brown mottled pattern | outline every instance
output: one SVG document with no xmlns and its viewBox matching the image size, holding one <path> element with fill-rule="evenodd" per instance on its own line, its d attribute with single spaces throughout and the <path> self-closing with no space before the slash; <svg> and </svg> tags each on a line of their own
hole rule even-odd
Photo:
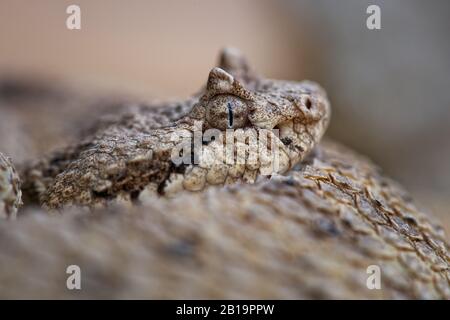
<svg viewBox="0 0 450 320">
<path fill-rule="evenodd" d="M 449 248 L 441 228 L 425 213 L 417 209 L 403 189 L 386 177 L 370 161 L 335 143 L 327 142 L 321 144 L 311 156 L 288 176 L 281 176 L 253 185 L 244 184 L 210 188 L 201 193 L 183 192 L 171 200 L 141 195 L 138 206 L 120 204 L 90 213 L 73 208 L 60 217 L 35 213 L 8 225 L 0 225 L 0 297 L 5 298 L 22 297 L 95 298 L 354 298 L 420 299 L 425 298 L 450 299 Z M 82 272 L 82 291 L 67 291 L 65 268 L 71 264 L 80 265 Z M 381 290 L 370 290 L 366 287 L 367 267 L 374 264 L 381 267 Z"/>
<path fill-rule="evenodd" d="M 285 173 L 306 157 L 322 137 L 328 125 L 331 111 L 325 92 L 319 85 L 308 81 L 299 82 L 274 80 L 257 77 L 251 72 L 245 59 L 235 51 L 224 50 L 220 60 L 223 68 L 228 68 L 230 73 L 217 67 L 210 71 L 206 86 L 200 94 L 179 103 L 152 109 L 138 107 L 107 123 L 100 124 L 98 130 L 79 143 L 58 151 L 40 161 L 31 164 L 22 171 L 24 193 L 31 199 L 51 209 L 60 209 L 68 205 L 78 205 L 93 206 L 106 204 L 109 200 L 119 197 L 133 201 L 143 190 L 151 188 L 163 196 L 183 190 L 200 191 L 211 185 L 226 185 L 238 182 L 253 183 L 264 174 L 265 170 L 275 168 L 273 157 L 260 157 L 252 163 L 251 158 L 265 146 L 278 147 L 279 165 L 272 173 Z M 205 133 L 209 129 L 217 130 L 223 138 L 227 133 L 226 129 L 234 129 L 236 142 L 233 147 L 236 153 L 239 146 L 244 149 L 237 139 L 245 137 L 257 144 L 249 144 L 249 149 L 256 145 L 256 150 L 244 152 L 246 157 L 243 162 L 225 160 L 218 150 L 223 147 L 223 139 L 218 137 L 213 141 L 203 141 L 201 163 L 188 163 L 176 164 L 173 160 L 173 151 L 186 142 L 186 135 L 190 137 Z M 264 144 L 261 136 L 270 131 L 270 141 Z M 272 129 L 278 129 L 280 136 L 275 136 Z M 187 151 L 189 160 L 195 151 Z M 194 140 L 187 140 L 190 147 Z"/>
<path fill-rule="evenodd" d="M 221 66 L 228 70 L 212 69 L 206 88 L 199 95 L 181 103 L 163 104 L 156 108 L 143 106 L 121 108 L 122 112 L 102 121 L 82 141 L 24 167 L 22 174 L 27 200 L 40 198 L 45 206 L 61 209 L 61 215 L 26 206 L 19 214 L 19 220 L 0 223 L 0 298 L 322 298 L 450 299 L 450 266 L 449 245 L 442 229 L 432 216 L 417 207 L 400 185 L 388 178 L 369 160 L 334 142 L 324 141 L 317 145 L 329 121 L 329 108 L 324 91 L 313 84 L 266 80 L 258 77 L 236 53 L 228 50 L 221 58 Z M 204 177 L 202 165 L 180 169 L 170 165 L 168 153 L 174 144 L 168 137 L 171 130 L 191 129 L 191 119 L 206 119 L 207 125 L 224 128 L 224 123 L 216 119 L 224 112 L 223 104 L 236 96 L 250 106 L 248 111 L 240 99 L 236 113 L 247 116 L 254 127 L 263 128 L 277 126 L 281 131 L 280 140 L 290 152 L 288 169 L 268 178 L 253 179 L 248 185 L 243 178 L 229 181 L 230 171 L 224 177 Z M 66 267 L 74 263 L 82 269 L 82 291 L 69 291 L 66 287 Z M 367 267 L 377 265 L 381 270 L 381 290 L 367 289 Z M 182 174 L 183 188 L 169 197 L 162 197 L 172 174 Z M 272 113 L 251 113 L 254 108 L 272 106 Z M 247 130 L 248 123 L 239 118 L 239 130 Z M 67 204 L 83 204 L 92 208 L 68 207 Z M 215 99 L 216 93 L 233 95 Z M 155 193 L 148 187 L 152 183 L 158 186 Z M 195 172 L 194 183 L 188 177 Z M 202 192 L 186 192 L 195 189 Z"/>
<path fill-rule="evenodd" d="M 15 218 L 18 208 L 22 205 L 21 199 L 20 180 L 18 175 L 14 167 L 11 163 L 9 159 L 0 152 L 0 218 Z"/>
</svg>

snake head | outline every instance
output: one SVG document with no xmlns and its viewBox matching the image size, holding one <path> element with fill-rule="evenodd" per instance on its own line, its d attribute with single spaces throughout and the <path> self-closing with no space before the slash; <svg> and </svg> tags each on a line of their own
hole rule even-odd
<svg viewBox="0 0 450 320">
<path fill-rule="evenodd" d="M 293 166 L 305 157 L 320 140 L 328 125 L 331 111 L 325 91 L 317 84 L 307 81 L 300 82 L 265 79 L 256 76 L 248 66 L 245 59 L 234 50 L 225 49 L 220 59 L 221 67 L 214 68 L 210 71 L 205 89 L 198 102 L 190 113 L 190 117 L 204 122 L 204 129 L 213 128 L 221 130 L 232 129 L 277 130 L 277 137 L 289 159 L 289 167 Z"/>
</svg>

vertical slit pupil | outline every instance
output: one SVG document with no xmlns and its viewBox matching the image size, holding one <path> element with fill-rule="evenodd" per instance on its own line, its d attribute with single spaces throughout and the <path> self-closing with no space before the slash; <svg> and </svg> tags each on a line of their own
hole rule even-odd
<svg viewBox="0 0 450 320">
<path fill-rule="evenodd" d="M 233 127 L 233 120 L 234 122 L 233 116 L 232 105 L 229 101 L 227 105 L 228 111 L 228 127 L 231 128 Z"/>
</svg>

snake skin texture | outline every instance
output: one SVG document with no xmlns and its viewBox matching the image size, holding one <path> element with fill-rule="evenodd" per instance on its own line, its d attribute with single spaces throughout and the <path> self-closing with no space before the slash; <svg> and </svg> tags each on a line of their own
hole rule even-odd
<svg viewBox="0 0 450 320">
<path fill-rule="evenodd" d="M 449 245 L 442 227 L 428 212 L 417 206 L 407 192 L 367 158 L 334 141 L 321 139 L 329 120 L 329 106 L 323 89 L 309 82 L 296 83 L 261 79 L 235 51 L 226 50 L 220 59 L 221 69 L 212 69 L 206 87 L 197 95 L 185 101 L 152 105 L 128 105 L 99 120 L 79 141 L 39 159 L 19 165 L 25 201 L 15 220 L 0 221 L 0 298 L 134 298 L 365 299 L 450 299 L 450 264 Z M 189 174 L 200 166 L 177 168 L 170 164 L 168 151 L 175 145 L 166 132 L 192 129 L 193 119 L 204 119 L 208 125 L 222 130 L 229 125 L 223 108 L 236 95 L 244 101 L 234 99 L 236 115 L 245 114 L 249 121 L 236 120 L 237 131 L 248 127 L 281 129 L 279 139 L 289 160 L 283 170 L 248 181 L 243 179 L 245 170 L 235 177 L 208 180 L 207 175 L 190 185 Z M 67 290 L 67 266 L 76 264 L 82 271 L 81 290 Z M 372 266 L 380 267 L 382 288 L 370 290 L 367 285 L 368 269 Z M 261 108 L 257 118 L 250 116 L 252 100 L 268 107 L 271 94 L 277 102 L 272 109 Z M 181 175 L 181 187 L 170 193 L 174 179 L 173 175 Z M 9 180 L 0 180 L 0 188 L 11 190 Z M 10 161 L 1 161 L 6 170 L 13 173 Z M 233 91 L 233 97 L 222 97 L 224 91 Z M 266 117 L 265 110 L 272 110 L 271 117 Z"/>
<path fill-rule="evenodd" d="M 27 194 L 34 194 L 45 207 L 55 210 L 70 204 L 91 206 L 102 204 L 116 197 L 135 199 L 144 188 L 152 188 L 160 194 L 174 193 L 180 190 L 201 191 L 209 185 L 225 185 L 239 182 L 254 183 L 266 171 L 275 167 L 272 157 L 260 157 L 253 159 L 253 155 L 262 155 L 262 149 L 278 149 L 277 167 L 271 174 L 284 174 L 306 156 L 320 140 L 328 126 L 331 110 L 324 90 L 313 82 L 294 82 L 265 79 L 253 75 L 244 57 L 235 51 L 225 50 L 221 56 L 221 67 L 213 68 L 209 74 L 206 87 L 200 94 L 174 105 L 164 105 L 158 108 L 140 108 L 122 116 L 99 130 L 80 144 L 59 151 L 24 171 L 24 189 Z M 204 135 L 208 130 L 216 130 L 217 136 L 214 140 L 206 141 L 202 138 L 202 148 L 199 163 L 173 162 L 174 150 L 184 151 L 183 143 L 190 147 L 196 134 Z M 229 146 L 233 142 L 231 162 L 220 152 L 225 140 Z M 189 159 L 200 152 L 193 150 L 186 153 Z M 271 142 L 262 143 L 264 133 Z M 241 152 L 241 161 L 232 157 Z M 272 129 L 278 129 L 279 135 L 275 136 Z M 227 129 L 234 129 L 231 136 Z"/>
<path fill-rule="evenodd" d="M 34 212 L 12 223 L 0 225 L 0 297 L 5 298 L 25 297 L 92 298 L 261 298 L 356 299 L 448 299 L 450 275 L 448 245 L 441 228 L 426 214 L 418 209 L 400 186 L 386 177 L 370 161 L 335 143 L 325 142 L 288 176 L 280 176 L 254 185 L 240 184 L 224 187 L 212 187 L 200 193 L 182 192 L 171 200 L 142 194 L 139 206 L 123 203 L 89 212 L 72 207 L 61 216 L 51 216 Z M 80 266 L 82 273 L 82 291 L 66 290 L 66 267 L 72 264 Z M 381 290 L 369 290 L 366 285 L 367 267 L 375 264 L 381 269 Z"/>
<path fill-rule="evenodd" d="M 21 200 L 21 196 L 20 181 L 18 174 L 15 169 L 10 160 L 0 153 L 0 218 L 15 218 L 18 209 L 22 204 Z"/>
</svg>

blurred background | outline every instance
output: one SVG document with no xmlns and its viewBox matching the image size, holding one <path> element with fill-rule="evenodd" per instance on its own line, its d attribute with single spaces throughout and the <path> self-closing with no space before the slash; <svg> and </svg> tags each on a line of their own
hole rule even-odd
<svg viewBox="0 0 450 320">
<path fill-rule="evenodd" d="M 219 48 L 230 45 L 238 48 L 246 54 L 258 72 L 268 77 L 293 80 L 310 79 L 320 82 L 329 94 L 333 109 L 333 115 L 328 135 L 369 156 L 391 176 L 402 183 L 425 207 L 450 222 L 450 187 L 450 42 L 447 35 L 450 30 L 450 2 L 445 0 L 422 1 L 418 0 L 377 1 L 347 0 L 343 1 L 325 0 L 241 0 L 125 1 L 113 0 L 42 0 L 38 1 L 14 0 L 0 0 L 0 79 L 19 78 L 69 85 L 86 91 L 132 95 L 141 99 L 185 97 L 198 90 L 205 82 L 209 69 L 215 65 Z M 81 7 L 81 30 L 67 30 L 66 25 L 66 7 L 74 3 Z M 367 8 L 371 3 L 381 7 L 381 30 L 368 30 L 366 26 Z M 0 133 L 9 131 L 4 120 Z M 0 117 L 7 118 L 6 112 L 0 110 Z M 14 159 L 14 149 L 9 151 Z"/>
</svg>

